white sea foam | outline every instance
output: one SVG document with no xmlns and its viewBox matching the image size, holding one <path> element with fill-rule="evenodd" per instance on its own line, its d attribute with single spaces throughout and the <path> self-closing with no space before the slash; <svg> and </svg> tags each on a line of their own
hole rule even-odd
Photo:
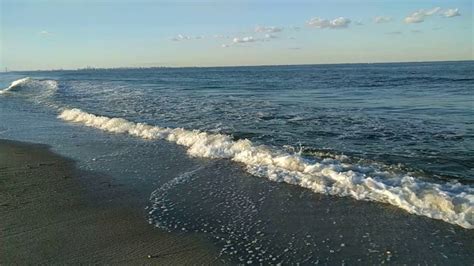
<svg viewBox="0 0 474 266">
<path fill-rule="evenodd" d="M 284 182 L 307 188 L 318 193 L 340 196 L 349 196 L 358 200 L 376 201 L 393 205 L 412 213 L 438 219 L 470 229 L 474 228 L 474 188 L 456 182 L 448 183 L 437 183 L 412 176 L 408 174 L 402 174 L 356 164 L 352 164 L 332 158 L 308 160 L 295 153 L 291 153 L 262 145 L 258 146 L 248 140 L 234 140 L 228 135 L 207 133 L 196 130 L 188 130 L 180 128 L 164 128 L 140 123 L 136 123 L 120 118 L 111 118 L 87 113 L 78 109 L 64 109 L 58 117 L 64 120 L 79 123 L 113 133 L 123 133 L 146 139 L 162 139 L 174 142 L 187 148 L 187 152 L 192 156 L 211 158 L 226 158 L 238 162 L 243 163 L 251 174 L 279 182 Z"/>
</svg>

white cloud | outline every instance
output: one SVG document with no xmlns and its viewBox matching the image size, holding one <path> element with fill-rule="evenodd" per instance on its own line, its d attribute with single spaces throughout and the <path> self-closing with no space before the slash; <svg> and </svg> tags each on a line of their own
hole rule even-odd
<svg viewBox="0 0 474 266">
<path fill-rule="evenodd" d="M 429 10 L 425 11 L 425 13 L 428 17 L 429 16 L 433 15 L 437 13 L 442 9 L 440 7 L 436 7 L 434 8 L 433 8 Z"/>
<path fill-rule="evenodd" d="M 179 34 L 175 37 L 171 38 L 172 41 L 179 41 L 186 40 L 190 40 L 191 38 L 190 36 L 186 36 L 181 34 Z"/>
<path fill-rule="evenodd" d="M 255 32 L 260 33 L 274 33 L 283 31 L 283 28 L 276 27 L 272 26 L 256 26 L 255 28 Z"/>
<path fill-rule="evenodd" d="M 169 40 L 176 41 L 180 41 L 196 39 L 204 39 L 205 37 L 201 35 L 195 36 L 195 37 L 179 34 L 175 37 L 173 37 Z"/>
<path fill-rule="evenodd" d="M 237 37 L 233 38 L 233 43 L 249 43 L 257 41 L 257 39 L 256 39 L 251 36 L 247 37 L 243 37 L 241 38 Z"/>
<path fill-rule="evenodd" d="M 378 17 L 374 17 L 374 22 L 378 24 L 391 22 L 393 19 L 392 17 L 384 16 L 376 16 Z"/>
<path fill-rule="evenodd" d="M 442 15 L 445 17 L 449 18 L 458 16 L 462 16 L 461 15 L 458 9 L 458 8 L 454 8 L 456 9 L 449 9 L 445 11 L 444 11 Z"/>
<path fill-rule="evenodd" d="M 188 40 L 192 38 L 189 36 L 185 36 L 181 34 L 180 35 L 179 33 L 178 38 L 182 40 Z"/>
<path fill-rule="evenodd" d="M 440 7 L 436 7 L 431 9 L 426 10 L 422 9 L 416 11 L 405 17 L 404 22 L 408 24 L 424 22 L 425 18 L 433 15 L 439 12 L 441 9 Z"/>
<path fill-rule="evenodd" d="M 274 39 L 279 38 L 277 36 L 270 34 L 267 33 L 267 35 L 266 33 L 264 37 L 267 39 Z"/>
<path fill-rule="evenodd" d="M 363 26 L 364 25 L 362 21 L 358 20 L 359 21 L 354 21 L 354 24 L 357 26 Z"/>
<path fill-rule="evenodd" d="M 320 17 L 316 17 L 311 19 L 307 22 L 307 25 L 313 27 L 321 29 L 325 28 L 334 29 L 347 28 L 351 21 L 350 19 L 342 17 L 336 18 L 332 20 L 324 19 L 318 18 Z"/>
<path fill-rule="evenodd" d="M 261 38 L 256 38 L 252 36 L 240 37 L 235 37 L 232 39 L 232 43 L 228 44 L 223 44 L 222 47 L 224 47 L 224 48 L 241 44 L 251 43 L 258 42 L 267 42 L 271 40 L 272 39 L 276 39 L 279 37 L 272 34 L 268 33 Z"/>
<path fill-rule="evenodd" d="M 41 30 L 43 31 L 38 32 L 39 35 L 43 37 L 49 36 L 53 34 L 52 33 L 45 30 Z"/>
</svg>

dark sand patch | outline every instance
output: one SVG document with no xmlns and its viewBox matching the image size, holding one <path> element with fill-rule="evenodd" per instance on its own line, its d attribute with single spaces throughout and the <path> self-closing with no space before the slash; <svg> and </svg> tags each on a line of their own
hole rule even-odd
<svg viewBox="0 0 474 266">
<path fill-rule="evenodd" d="M 90 263 L 155 264 L 220 264 L 217 251 L 207 242 L 196 236 L 172 234 L 157 229 L 147 223 L 143 202 L 147 200 L 125 187 L 114 184 L 113 180 L 97 174 L 82 172 L 74 168 L 74 162 L 51 152 L 47 146 L 0 140 L 0 218 L 0 264 L 37 264 Z"/>
</svg>

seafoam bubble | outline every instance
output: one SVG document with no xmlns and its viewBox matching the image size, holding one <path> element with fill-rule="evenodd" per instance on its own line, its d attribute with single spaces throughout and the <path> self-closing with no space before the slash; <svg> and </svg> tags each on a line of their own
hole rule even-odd
<svg viewBox="0 0 474 266">
<path fill-rule="evenodd" d="M 256 145 L 247 139 L 235 140 L 229 135 L 209 133 L 196 130 L 189 130 L 181 128 L 165 128 L 139 123 L 135 123 L 122 118 L 113 118 L 91 114 L 77 109 L 64 109 L 58 117 L 63 120 L 78 123 L 103 130 L 107 132 L 128 134 L 145 139 L 164 139 L 186 147 L 190 156 L 220 159 L 230 159 L 237 162 L 243 163 L 251 174 L 279 182 L 284 182 L 310 189 L 314 192 L 338 196 L 348 196 L 356 199 L 386 203 L 396 206 L 411 213 L 441 220 L 470 229 L 474 228 L 474 188 L 456 182 L 444 183 L 438 183 L 412 176 L 407 173 L 397 173 L 379 169 L 373 169 L 369 171 L 363 166 L 355 165 L 335 159 L 319 159 L 309 160 L 298 154 L 262 145 Z"/>
</svg>

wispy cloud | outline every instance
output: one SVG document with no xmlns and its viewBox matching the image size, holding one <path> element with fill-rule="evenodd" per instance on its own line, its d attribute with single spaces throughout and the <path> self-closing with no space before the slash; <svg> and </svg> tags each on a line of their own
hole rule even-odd
<svg viewBox="0 0 474 266">
<path fill-rule="evenodd" d="M 358 20 L 354 21 L 354 24 L 357 26 L 363 26 L 364 25 L 362 21 L 361 20 Z"/>
<path fill-rule="evenodd" d="M 351 20 L 347 18 L 341 17 L 336 18 L 332 20 L 324 19 L 318 18 L 320 17 L 317 17 L 310 19 L 307 23 L 308 26 L 320 29 L 328 28 L 329 29 L 334 29 L 347 28 L 351 22 Z"/>
<path fill-rule="evenodd" d="M 230 39 L 230 36 L 218 34 L 212 36 L 215 38 L 218 39 Z"/>
<path fill-rule="evenodd" d="M 259 38 L 251 36 L 239 37 L 235 37 L 233 38 L 231 43 L 224 44 L 220 45 L 224 48 L 230 47 L 233 46 L 238 46 L 241 44 L 246 44 L 260 42 L 267 42 L 273 40 L 271 39 L 276 39 L 279 37 L 270 33 L 266 33 L 264 36 Z"/>
<path fill-rule="evenodd" d="M 41 30 L 43 31 L 38 32 L 39 35 L 43 37 L 51 36 L 53 34 L 50 32 L 45 30 Z"/>
<path fill-rule="evenodd" d="M 274 33 L 283 31 L 283 28 L 279 27 L 269 26 L 256 26 L 255 28 L 255 32 L 260 33 Z"/>
<path fill-rule="evenodd" d="M 265 36 L 263 36 L 267 39 L 274 39 L 278 38 L 278 37 L 272 34 L 267 34 L 269 33 L 265 34 Z"/>
<path fill-rule="evenodd" d="M 173 37 L 169 40 L 176 41 L 180 41 L 196 39 L 204 39 L 205 37 L 201 35 L 195 36 L 190 36 L 179 34 L 175 37 Z"/>
<path fill-rule="evenodd" d="M 373 17 L 375 18 L 373 19 L 375 23 L 379 24 L 383 23 L 387 23 L 393 21 L 393 18 L 388 16 L 375 16 L 377 17 Z"/>
<path fill-rule="evenodd" d="M 391 31 L 393 32 L 388 32 L 385 34 L 392 35 L 399 35 L 404 34 L 400 31 Z"/>
<path fill-rule="evenodd" d="M 404 22 L 408 24 L 424 22 L 425 18 L 429 17 L 439 12 L 442 9 L 439 7 L 434 7 L 436 8 L 428 9 L 429 10 L 421 9 L 416 11 L 404 18 Z"/>
<path fill-rule="evenodd" d="M 172 41 L 177 41 L 188 40 L 193 39 L 189 36 L 187 36 L 180 34 L 175 37 L 171 38 Z"/>
<path fill-rule="evenodd" d="M 461 16 L 461 14 L 458 9 L 459 8 L 454 8 L 456 9 L 449 9 L 445 11 L 444 11 L 442 15 L 445 17 L 449 18 L 459 16 Z"/>
<path fill-rule="evenodd" d="M 249 37 L 237 37 L 233 38 L 232 42 L 235 43 L 248 43 L 255 42 L 259 39 L 257 39 L 251 36 L 247 36 Z"/>
</svg>

